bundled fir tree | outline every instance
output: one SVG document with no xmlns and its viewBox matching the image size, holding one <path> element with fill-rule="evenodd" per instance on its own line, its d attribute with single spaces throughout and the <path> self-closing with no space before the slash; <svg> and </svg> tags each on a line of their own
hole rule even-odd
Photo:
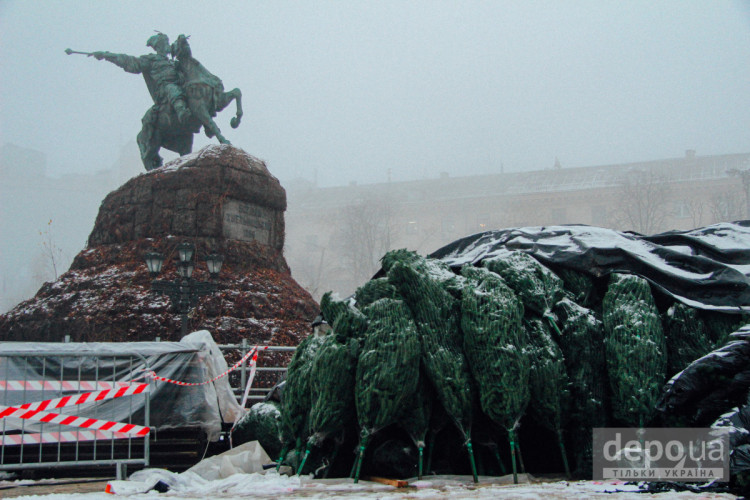
<svg viewBox="0 0 750 500">
<path fill-rule="evenodd" d="M 319 348 L 312 363 L 310 387 L 312 392 L 312 403 L 309 418 L 309 438 L 305 455 L 297 473 L 302 474 L 305 461 L 310 453 L 312 447 L 321 447 L 325 439 L 332 435 L 341 435 L 341 439 L 337 440 L 337 444 L 343 441 L 343 433 L 355 416 L 354 399 L 354 386 L 359 344 L 358 339 L 348 337 L 351 331 L 342 331 L 334 328 L 333 333 L 327 336 Z M 334 455 L 329 462 L 331 466 L 339 449 L 337 445 L 333 451 Z"/>
<path fill-rule="evenodd" d="M 247 442 L 257 440 L 270 457 L 280 456 L 281 450 L 281 418 L 280 405 L 273 401 L 255 403 L 232 429 L 231 434 L 232 446 L 238 446 Z"/>
<path fill-rule="evenodd" d="M 333 330 L 337 331 L 340 338 L 358 338 L 362 336 L 367 328 L 367 320 L 360 310 L 355 307 L 350 299 L 344 300 L 334 297 L 333 293 L 329 291 L 322 296 L 320 304 L 321 314 Z"/>
<path fill-rule="evenodd" d="M 667 373 L 670 377 L 681 371 L 693 361 L 713 350 L 713 343 L 709 338 L 705 324 L 699 316 L 698 311 L 681 303 L 677 302 L 668 309 L 665 320 L 667 357 L 668 364 Z"/>
<path fill-rule="evenodd" d="M 399 298 L 396 289 L 388 282 L 387 278 L 377 278 L 369 281 L 357 289 L 355 293 L 356 307 L 360 310 L 371 304 L 377 300 L 383 298 L 391 298 L 395 299 Z"/>
<path fill-rule="evenodd" d="M 644 279 L 633 275 L 612 274 L 608 290 L 603 299 L 603 320 L 605 335 L 604 341 L 609 381 L 612 392 L 612 415 L 623 424 L 642 427 L 652 416 L 666 376 L 666 350 L 664 333 L 648 282 Z"/>
<path fill-rule="evenodd" d="M 286 382 L 281 408 L 282 426 L 282 452 L 277 462 L 277 469 L 284 460 L 288 451 L 294 448 L 296 459 L 296 465 L 298 465 L 303 443 L 308 437 L 308 422 L 309 414 L 312 404 L 312 396 L 310 383 L 311 379 L 312 361 L 318 349 L 322 344 L 325 337 L 310 335 L 299 344 L 288 366 Z"/>
<path fill-rule="evenodd" d="M 607 370 L 604 356 L 603 333 L 603 324 L 590 309 L 583 307 L 568 299 L 562 299 L 555 308 L 555 312 L 562 326 L 561 335 L 558 344 L 562 352 L 569 379 L 572 404 L 572 418 L 580 422 L 585 427 L 604 426 L 606 417 L 604 406 L 607 389 Z"/>
<path fill-rule="evenodd" d="M 434 387 L 439 401 L 453 420 L 465 441 L 475 478 L 477 480 L 471 446 L 472 396 L 469 370 L 461 348 L 462 340 L 457 317 L 458 305 L 453 297 L 443 286 L 444 281 L 456 281 L 451 279 L 442 281 L 434 277 L 453 272 L 431 261 L 409 253 L 402 260 L 394 259 L 389 268 L 388 277 L 389 282 L 394 285 L 408 306 L 416 323 L 422 348 L 422 359 L 426 374 Z M 393 257 L 389 251 L 388 258 Z"/>
<path fill-rule="evenodd" d="M 357 481 L 369 438 L 372 434 L 389 425 L 396 423 L 404 406 L 411 403 L 417 388 L 419 373 L 420 347 L 416 329 L 408 309 L 402 301 L 387 298 L 376 301 L 364 309 L 364 313 L 369 319 L 369 326 L 367 330 L 356 370 L 355 401 L 360 431 L 360 451 L 357 461 L 355 481 Z"/>
<path fill-rule="evenodd" d="M 591 310 L 583 307 L 566 298 L 557 303 L 555 311 L 562 327 L 559 345 L 564 357 L 566 369 L 570 383 L 571 408 L 570 412 L 571 434 L 578 437 L 572 443 L 572 452 L 575 457 L 576 475 L 587 476 L 592 472 L 592 427 L 606 427 L 605 400 L 607 396 L 607 376 L 603 340 L 603 325 Z"/>
<path fill-rule="evenodd" d="M 461 296 L 464 283 L 462 276 L 455 274 L 448 265 L 441 261 L 422 257 L 415 252 L 404 249 L 388 251 L 381 260 L 384 269 L 387 273 L 395 263 L 408 264 L 419 273 L 425 275 L 438 284 L 453 297 L 460 301 Z"/>
<path fill-rule="evenodd" d="M 558 270 L 557 274 L 563 281 L 564 288 L 572 295 L 573 301 L 580 305 L 590 308 L 601 302 L 601 298 L 598 293 L 593 277 L 587 274 L 572 269 L 562 268 Z"/>
<path fill-rule="evenodd" d="M 506 283 L 519 297 L 525 308 L 535 312 L 544 317 L 548 316 L 552 308 L 564 296 L 563 281 L 550 270 L 528 254 L 520 251 L 510 251 L 501 255 L 482 261 L 483 266 L 501 276 Z"/>
<path fill-rule="evenodd" d="M 461 306 L 461 326 L 464 333 L 463 346 L 472 373 L 478 384 L 481 408 L 495 423 L 508 431 L 513 461 L 514 480 L 517 480 L 515 462 L 515 431 L 529 401 L 529 360 L 525 348 L 525 340 L 521 321 L 524 313 L 523 306 L 514 293 L 498 275 L 484 269 L 465 266 L 461 271 L 468 283 L 465 288 Z"/>
<path fill-rule="evenodd" d="M 418 479 L 422 478 L 424 467 L 424 451 L 426 444 L 427 434 L 429 430 L 433 404 L 433 395 L 425 376 L 420 370 L 419 378 L 417 388 L 412 401 L 406 404 L 402 408 L 402 413 L 398 421 L 400 427 L 405 430 L 410 437 L 417 448 L 419 453 L 418 464 Z"/>
<path fill-rule="evenodd" d="M 341 300 L 333 296 L 332 292 L 327 292 L 321 299 L 321 313 L 332 327 L 332 333 L 325 337 L 309 360 L 304 370 L 299 371 L 309 378 L 305 384 L 311 393 L 302 397 L 308 405 L 309 416 L 305 421 L 306 428 L 296 441 L 297 473 L 301 473 L 313 446 L 320 447 L 329 435 L 343 433 L 347 423 L 354 415 L 353 393 L 355 372 L 358 355 L 359 338 L 367 328 L 367 318 L 347 300 Z M 300 464 L 301 444 L 303 440 L 308 440 L 304 457 Z M 292 376 L 290 363 L 285 400 L 289 389 L 289 380 Z M 342 441 L 337 439 L 331 463 L 338 451 L 338 444 Z M 300 384 L 294 383 L 293 388 L 297 388 Z M 300 397 L 295 391 L 294 396 Z M 295 421 L 296 426 L 301 422 Z"/>
<path fill-rule="evenodd" d="M 529 376 L 530 398 L 529 412 L 535 422 L 548 429 L 554 433 L 558 441 L 566 474 L 570 478 L 570 470 L 563 435 L 563 430 L 568 420 L 570 408 L 569 378 L 566 370 L 562 351 L 553 340 L 545 323 L 540 318 L 528 318 L 524 322 L 529 340 L 530 349 L 531 367 Z"/>
</svg>

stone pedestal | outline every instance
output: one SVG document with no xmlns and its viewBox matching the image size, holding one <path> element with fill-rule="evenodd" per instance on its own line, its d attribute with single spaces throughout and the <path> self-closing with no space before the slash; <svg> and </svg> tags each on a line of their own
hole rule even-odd
<svg viewBox="0 0 750 500">
<path fill-rule="evenodd" d="M 245 337 L 253 344 L 294 345 L 310 332 L 310 323 L 318 313 L 318 307 L 310 295 L 293 280 L 283 254 L 286 195 L 278 180 L 270 174 L 264 162 L 230 145 L 210 146 L 132 179 L 104 198 L 86 249 L 77 255 L 68 271 L 55 282 L 45 284 L 36 295 L 0 317 L 0 340 L 19 340 L 60 341 L 69 334 L 72 341 L 128 341 L 179 338 L 180 319 L 167 298 L 150 293 L 150 278 L 143 260 L 145 252 L 156 250 L 167 256 L 161 278 L 175 279 L 176 244 L 188 240 L 196 245 L 196 270 L 193 277 L 199 280 L 210 279 L 202 259 L 209 253 L 222 253 L 225 258 L 216 293 L 202 298 L 189 319 L 189 330 L 208 329 L 219 343 L 238 343 Z"/>
<path fill-rule="evenodd" d="M 284 212 L 286 208 L 286 193 L 276 178 L 270 174 L 264 162 L 232 146 L 223 145 L 208 147 L 169 163 L 163 167 L 149 172 L 132 179 L 104 199 L 88 242 L 89 246 L 118 243 L 147 237 L 158 238 L 167 236 L 256 242 L 282 252 L 284 243 Z"/>
</svg>

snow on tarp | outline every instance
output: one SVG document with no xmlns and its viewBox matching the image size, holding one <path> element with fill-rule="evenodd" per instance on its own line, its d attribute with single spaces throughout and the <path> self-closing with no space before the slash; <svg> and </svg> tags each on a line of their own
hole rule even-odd
<svg viewBox="0 0 750 500">
<path fill-rule="evenodd" d="M 674 231 L 648 236 L 583 225 L 572 225 L 529 227 L 489 231 L 462 238 L 432 253 L 429 257 L 440 259 L 452 267 L 475 264 L 485 259 L 502 256 L 510 251 L 519 250 L 530 254 L 546 265 L 572 269 L 598 277 L 614 273 L 636 274 L 646 279 L 662 291 L 691 307 L 728 312 L 750 311 L 750 220 L 731 223 L 722 223 L 687 231 Z"/>
<path fill-rule="evenodd" d="M 127 382 L 151 370 L 164 377 L 185 382 L 203 382 L 226 370 L 226 362 L 215 357 L 218 350 L 209 333 L 203 331 L 191 333 L 179 342 L 116 342 L 96 343 L 0 342 L 0 379 L 26 381 L 85 381 Z M 180 386 L 159 381 L 151 385 L 149 426 L 154 430 L 197 427 L 205 431 L 209 440 L 219 440 L 222 420 L 230 424 L 241 409 L 234 399 L 225 397 L 229 390 L 227 379 L 223 378 L 211 384 L 192 386 Z M 143 424 L 145 399 L 142 394 L 58 409 L 54 412 L 107 420 Z M 59 397 L 61 392 L 49 390 L 28 390 L 0 391 L 0 404 L 12 406 Z M 22 428 L 27 432 L 40 432 L 42 424 L 28 420 L 4 418 L 6 429 Z M 71 395 L 77 393 L 68 391 L 62 395 Z M 64 426 L 62 430 L 76 430 Z M 49 431 L 50 425 L 46 424 L 45 431 Z M 142 378 L 138 382 L 149 381 Z"/>
</svg>

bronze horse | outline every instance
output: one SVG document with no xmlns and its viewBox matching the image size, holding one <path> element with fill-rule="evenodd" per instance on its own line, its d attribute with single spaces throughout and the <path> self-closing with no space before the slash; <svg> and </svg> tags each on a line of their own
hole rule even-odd
<svg viewBox="0 0 750 500">
<path fill-rule="evenodd" d="M 238 127 L 242 118 L 241 92 L 237 87 L 225 93 L 222 81 L 210 72 L 197 60 L 193 58 L 187 36 L 181 34 L 169 49 L 176 60 L 175 64 L 191 115 L 189 119 L 182 123 L 178 120 L 175 112 L 170 105 L 158 105 L 149 110 L 143 118 L 144 127 L 137 139 L 143 163 L 148 171 L 162 166 L 162 159 L 158 154 L 161 147 L 182 155 L 192 152 L 193 134 L 198 133 L 202 126 L 207 137 L 216 137 L 222 145 L 230 143 L 223 135 L 213 119 L 217 113 L 227 107 L 232 101 L 236 101 L 236 115 L 229 121 L 233 129 Z"/>
</svg>

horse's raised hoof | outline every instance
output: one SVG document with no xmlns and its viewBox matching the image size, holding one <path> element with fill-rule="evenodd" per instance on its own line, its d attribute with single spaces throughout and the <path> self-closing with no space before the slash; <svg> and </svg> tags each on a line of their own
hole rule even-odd
<svg viewBox="0 0 750 500">
<path fill-rule="evenodd" d="M 230 125 L 231 127 L 236 129 L 240 124 L 241 118 L 241 116 L 234 116 L 230 121 Z"/>
</svg>

